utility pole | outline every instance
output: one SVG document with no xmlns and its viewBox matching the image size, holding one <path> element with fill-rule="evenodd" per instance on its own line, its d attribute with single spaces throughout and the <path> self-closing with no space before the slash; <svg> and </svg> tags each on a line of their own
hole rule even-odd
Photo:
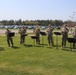
<svg viewBox="0 0 76 75">
<path fill-rule="evenodd" d="M 74 19 L 75 17 L 76 19 L 75 14 L 76 16 L 76 12 L 71 12 L 74 14 L 72 16 L 68 16 L 71 18 L 72 24 L 71 22 L 72 26 L 74 24 Z M 72 27 L 71 28 L 71 34 L 72 32 Z"/>
<path fill-rule="evenodd" d="M 74 17 L 76 15 L 76 12 L 71 12 L 74 14 L 72 16 L 68 16 L 71 18 L 72 22 L 74 18 L 76 18 L 76 17 Z"/>
</svg>

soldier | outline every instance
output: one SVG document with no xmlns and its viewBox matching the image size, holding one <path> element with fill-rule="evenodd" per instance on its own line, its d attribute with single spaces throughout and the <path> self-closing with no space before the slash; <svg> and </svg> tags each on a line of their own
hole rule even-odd
<svg viewBox="0 0 76 75">
<path fill-rule="evenodd" d="M 36 43 L 39 44 L 40 44 L 40 29 L 39 25 L 36 25 L 36 28 L 34 30 L 35 35 L 39 38 L 36 38 Z"/>
<path fill-rule="evenodd" d="M 11 33 L 11 31 L 7 28 L 5 32 L 7 38 L 7 43 L 9 47 L 13 47 L 13 40 L 11 36 L 9 36 L 9 33 Z M 10 44 L 12 44 L 10 45 Z M 12 45 L 12 46 L 11 45 Z"/>
<path fill-rule="evenodd" d="M 64 26 L 61 32 L 62 34 L 62 47 L 66 47 L 66 42 L 68 37 L 68 33 L 69 31 L 66 24 L 65 26 L 64 24 Z"/>
<path fill-rule="evenodd" d="M 53 47 L 54 46 L 53 37 L 52 38 L 53 32 L 52 34 L 53 30 L 53 28 L 49 23 L 47 30 L 48 35 L 47 33 L 48 44 L 50 45 L 50 41 Z"/>
<path fill-rule="evenodd" d="M 76 41 L 76 27 L 75 25 L 75 29 L 73 33 L 73 37 Z M 76 47 L 76 43 L 73 43 L 73 48 L 75 48 Z"/>
<path fill-rule="evenodd" d="M 20 44 L 24 44 L 25 40 L 25 37 L 26 29 L 23 25 L 23 27 L 19 28 L 20 38 Z"/>
</svg>

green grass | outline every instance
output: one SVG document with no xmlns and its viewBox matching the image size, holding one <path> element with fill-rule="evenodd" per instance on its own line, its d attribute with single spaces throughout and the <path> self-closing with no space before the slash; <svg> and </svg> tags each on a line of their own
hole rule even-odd
<svg viewBox="0 0 76 75">
<path fill-rule="evenodd" d="M 66 49 L 65 47 L 63 51 L 61 47 L 60 48 L 61 44 L 61 37 L 59 37 L 59 46 L 57 50 L 56 47 L 48 46 L 47 43 L 47 39 L 48 38 L 44 37 L 44 45 L 37 45 L 36 43 L 34 47 L 33 45 L 33 41 L 30 36 L 27 36 L 26 39 L 26 45 L 24 46 L 19 44 L 19 36 L 17 36 L 13 37 L 14 45 L 15 47 L 14 48 L 10 48 L 7 46 L 6 37 L 4 36 L 0 36 L 0 75 L 76 75 L 76 53 L 74 49 L 72 52 L 69 50 L 69 44 L 67 41 L 67 47 Z M 56 38 L 54 35 L 54 42 L 56 46 Z M 42 37 L 41 39 L 41 44 L 42 42 Z"/>
</svg>

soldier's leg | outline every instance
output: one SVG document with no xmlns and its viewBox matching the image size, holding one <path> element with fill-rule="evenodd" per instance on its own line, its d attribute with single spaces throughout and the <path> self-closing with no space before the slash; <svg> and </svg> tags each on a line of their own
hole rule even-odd
<svg viewBox="0 0 76 75">
<path fill-rule="evenodd" d="M 40 38 L 38 34 L 38 36 L 37 43 L 40 44 Z"/>
<path fill-rule="evenodd" d="M 13 46 L 13 40 L 14 39 L 10 38 L 11 45 Z"/>
<path fill-rule="evenodd" d="M 40 45 L 40 35 L 39 37 L 39 41 L 38 39 Z"/>
<path fill-rule="evenodd" d="M 25 36 L 23 36 L 23 44 L 25 41 Z"/>
<path fill-rule="evenodd" d="M 7 43 L 10 48 L 10 41 L 8 37 L 7 38 Z"/>
<path fill-rule="evenodd" d="M 75 44 L 75 50 L 76 48 L 76 42 Z"/>
<path fill-rule="evenodd" d="M 64 48 L 66 45 L 66 40 L 64 38 L 63 43 Z"/>
<path fill-rule="evenodd" d="M 50 46 L 50 40 L 48 38 L 48 43 Z"/>
<path fill-rule="evenodd" d="M 62 48 L 64 45 L 64 37 L 62 37 Z"/>
<path fill-rule="evenodd" d="M 21 34 L 20 36 L 20 44 L 22 44 L 23 40 L 23 38 Z"/>
<path fill-rule="evenodd" d="M 64 40 L 64 46 L 66 46 L 67 37 L 65 37 Z"/>
<path fill-rule="evenodd" d="M 20 36 L 20 45 L 21 43 L 21 34 Z"/>
<path fill-rule="evenodd" d="M 38 37 L 38 44 L 40 44 L 40 37 Z"/>
<path fill-rule="evenodd" d="M 62 48 L 63 46 L 63 36 L 62 38 Z"/>
<path fill-rule="evenodd" d="M 65 39 L 64 46 L 66 46 L 66 41 Z"/>
<path fill-rule="evenodd" d="M 52 47 L 54 45 L 53 38 L 51 35 L 51 39 Z"/>
<path fill-rule="evenodd" d="M 50 44 L 51 41 L 49 37 L 48 42 L 50 46 Z"/>
<path fill-rule="evenodd" d="M 38 45 L 40 41 L 39 38 L 39 34 L 36 34 L 37 38 L 36 37 L 36 42 Z"/>
<path fill-rule="evenodd" d="M 36 42 L 38 45 L 38 38 L 36 38 Z"/>
<path fill-rule="evenodd" d="M 48 43 L 50 46 L 50 37 L 49 34 L 47 40 L 48 38 Z"/>
<path fill-rule="evenodd" d="M 75 48 L 75 43 L 73 43 L 73 48 Z"/>
</svg>

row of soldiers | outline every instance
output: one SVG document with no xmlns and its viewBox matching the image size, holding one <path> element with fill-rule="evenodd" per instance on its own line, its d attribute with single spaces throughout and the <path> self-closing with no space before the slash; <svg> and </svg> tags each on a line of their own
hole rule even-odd
<svg viewBox="0 0 76 75">
<path fill-rule="evenodd" d="M 49 24 L 47 29 L 46 30 L 47 34 L 47 38 L 49 46 L 51 43 L 53 47 L 54 46 L 53 33 L 54 28 Z M 66 46 L 66 42 L 68 37 L 69 28 L 68 30 L 67 25 L 64 25 L 61 31 L 62 37 L 62 47 L 65 47 Z M 24 26 L 18 29 L 20 30 L 18 31 L 20 34 L 20 44 L 24 44 L 25 40 L 25 38 L 26 28 Z M 39 44 L 40 44 L 40 29 L 39 25 L 36 25 L 36 28 L 34 28 L 33 32 L 35 35 L 35 36 L 39 37 L 36 39 L 36 43 Z M 10 46 L 10 42 L 12 45 L 13 48 L 13 41 L 12 37 L 9 37 L 8 35 L 11 31 L 7 28 L 6 32 L 5 33 L 7 37 L 7 41 L 9 48 Z M 72 32 L 73 38 L 75 38 L 76 40 L 76 27 L 75 25 L 75 29 L 73 33 Z M 73 43 L 73 47 L 75 48 L 75 43 Z"/>
</svg>

